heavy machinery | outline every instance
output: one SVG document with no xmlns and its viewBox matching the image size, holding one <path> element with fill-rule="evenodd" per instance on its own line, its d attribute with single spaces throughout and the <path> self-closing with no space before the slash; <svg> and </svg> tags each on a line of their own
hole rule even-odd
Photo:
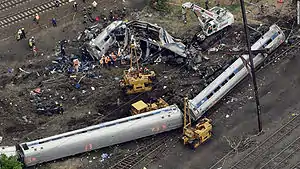
<svg viewBox="0 0 300 169">
<path fill-rule="evenodd" d="M 232 13 L 230 13 L 227 9 L 216 6 L 212 8 L 207 10 L 190 2 L 187 2 L 182 4 L 182 13 L 184 21 L 185 23 L 187 19 L 186 15 L 187 11 L 187 9 L 191 9 L 194 13 L 198 19 L 201 29 L 201 31 L 195 36 L 194 40 L 203 43 L 205 39 L 206 40 L 206 44 L 202 48 L 212 45 L 214 39 L 218 39 L 226 32 L 225 28 L 227 28 L 234 23 L 234 17 Z M 213 39 L 208 39 L 206 38 L 210 36 L 214 34 L 217 36 Z"/>
<path fill-rule="evenodd" d="M 184 117 L 183 136 L 182 138 L 184 145 L 188 145 L 187 144 L 191 146 L 191 148 L 195 149 L 201 144 L 208 140 L 212 135 L 212 126 L 211 122 L 212 122 L 210 119 L 206 118 L 201 119 L 199 123 L 197 124 L 195 128 L 192 127 L 191 120 L 188 98 L 186 96 L 184 99 Z"/>
<path fill-rule="evenodd" d="M 130 46 L 130 67 L 129 69 L 124 71 L 124 75 L 122 80 L 120 80 L 120 85 L 126 94 L 133 94 L 143 92 L 150 91 L 152 90 L 152 86 L 153 80 L 155 80 L 156 75 L 154 71 L 151 71 L 146 68 L 139 67 L 138 59 L 136 49 L 136 43 L 132 43 Z M 133 68 L 133 55 L 135 55 L 136 62 L 135 62 L 137 66 Z"/>
<path fill-rule="evenodd" d="M 149 103 L 145 103 L 145 102 L 141 100 L 137 102 L 132 104 L 131 107 L 131 114 L 134 115 L 142 113 L 147 112 L 154 110 L 160 109 L 166 107 L 170 105 L 161 98 L 158 99 L 155 99 Z"/>
</svg>

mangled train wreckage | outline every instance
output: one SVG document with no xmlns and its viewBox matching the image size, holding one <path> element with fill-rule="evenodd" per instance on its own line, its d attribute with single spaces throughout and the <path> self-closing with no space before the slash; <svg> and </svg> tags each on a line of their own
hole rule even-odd
<svg viewBox="0 0 300 169">
<path fill-rule="evenodd" d="M 121 59 L 129 59 L 129 46 L 133 40 L 137 43 L 138 51 L 138 56 L 143 62 L 166 61 L 173 61 L 180 64 L 185 62 L 186 56 L 185 50 L 185 46 L 180 40 L 173 37 L 163 28 L 158 26 L 157 25 L 142 21 L 132 21 L 128 22 L 122 21 L 114 21 L 100 32 L 99 25 L 96 25 L 84 31 L 84 36 L 78 37 L 86 40 L 84 46 L 94 60 L 98 59 L 102 56 L 108 54 L 112 52 L 118 53 Z"/>
<path fill-rule="evenodd" d="M 183 116 L 181 111 L 176 104 L 160 109 L 112 121 L 61 134 L 42 139 L 23 143 L 10 147 L 0 147 L 0 154 L 15 155 L 19 156 L 26 166 L 30 166 L 64 157 L 73 155 L 124 142 L 168 131 L 182 127 L 183 123 Z M 240 57 L 209 85 L 190 101 L 191 117 L 196 121 L 210 108 L 214 105 L 244 78 L 245 78 L 248 73 Z M 256 43 L 252 45 L 251 49 L 255 50 L 268 49 L 270 53 L 274 50 L 285 41 L 285 36 L 282 30 L 276 25 L 272 25 L 267 33 L 264 34 Z M 268 55 L 257 54 L 254 58 L 255 68 L 266 59 Z M 241 56 L 248 62 L 248 55 Z"/>
</svg>

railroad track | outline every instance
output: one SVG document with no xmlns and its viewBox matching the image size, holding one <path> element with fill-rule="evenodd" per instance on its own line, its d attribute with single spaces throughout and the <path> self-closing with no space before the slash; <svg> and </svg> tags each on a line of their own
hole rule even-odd
<svg viewBox="0 0 300 169">
<path fill-rule="evenodd" d="M 231 165 L 230 169 L 243 169 L 250 168 L 250 165 L 258 159 L 256 158 L 261 158 L 267 153 L 269 149 L 280 141 L 287 135 L 300 125 L 300 120 L 299 115 L 297 115 L 291 120 L 280 128 L 270 136 L 254 149 L 251 151 L 240 160 L 232 166 Z"/>
<path fill-rule="evenodd" d="M 0 12 L 5 11 L 13 7 L 15 7 L 28 2 L 32 0 L 3 0 L 5 1 L 1 1 L 0 4 Z"/>
<path fill-rule="evenodd" d="M 287 47 L 288 48 L 283 50 L 283 51 L 276 55 L 275 50 L 273 54 L 272 52 L 269 57 L 271 59 L 266 60 L 262 65 L 257 71 L 258 73 L 261 69 L 262 71 L 262 67 L 265 67 L 272 63 L 277 59 L 282 57 L 285 54 L 294 48 L 299 46 L 300 42 L 300 40 L 291 45 Z M 224 164 L 224 160 L 225 160 L 235 152 L 235 150 L 233 149 L 230 151 L 215 163 L 208 169 L 213 169 L 219 165 L 221 164 L 222 165 Z M 277 133 L 280 132 L 281 129 L 285 127 L 284 126 L 289 124 L 291 122 L 296 118 L 299 116 L 297 116 L 294 118 L 289 122 L 283 126 L 273 133 L 270 137 L 271 137 Z M 234 165 L 238 165 L 239 162 L 232 166 L 233 169 L 236 166 Z M 300 162 L 299 162 L 293 167 L 300 165 Z M 257 149 L 260 145 L 257 147 L 256 147 Z M 263 143 L 260 144 L 264 144 L 264 141 Z M 300 121 L 299 118 L 298 121 Z M 255 151 L 255 150 L 256 149 L 252 150 Z M 267 141 L 266 139 L 265 141 Z M 292 167 L 291 169 L 293 169 Z"/>
<path fill-rule="evenodd" d="M 46 2 L 24 10 L 20 12 L 13 14 L 8 15 L 0 18 L 0 28 L 3 28 L 9 26 L 13 24 L 29 18 L 32 17 L 32 20 L 36 13 L 40 14 L 50 10 L 56 7 L 54 0 L 52 0 L 47 2 Z M 0 3 L 0 7 L 2 3 L 5 4 L 9 4 L 10 2 L 11 6 L 15 1 L 18 2 L 23 3 L 26 1 L 30 1 L 28 0 L 15 0 L 12 2 L 11 0 L 7 0 Z M 68 0 L 62 0 L 59 5 L 61 6 L 69 3 Z"/>
<path fill-rule="evenodd" d="M 287 146 L 281 151 L 273 157 L 263 165 L 259 168 L 262 169 L 268 169 L 273 168 L 271 169 L 280 168 L 285 168 L 283 167 L 287 166 L 285 162 L 294 155 L 298 152 L 299 152 L 300 148 L 300 137 L 299 137 Z"/>
<path fill-rule="evenodd" d="M 300 166 L 300 161 L 295 164 L 291 164 L 288 166 L 286 167 L 289 169 L 298 169 L 296 168 Z"/>
<path fill-rule="evenodd" d="M 164 152 L 166 149 L 166 145 L 164 144 L 168 143 L 172 138 L 174 141 L 175 135 L 171 136 L 169 136 L 167 135 L 162 138 L 158 140 L 157 140 L 149 145 L 141 147 L 137 149 L 131 154 L 122 159 L 114 165 L 109 168 L 110 169 L 131 169 L 137 165 L 141 162 L 146 158 L 153 154 L 156 154 Z"/>
</svg>

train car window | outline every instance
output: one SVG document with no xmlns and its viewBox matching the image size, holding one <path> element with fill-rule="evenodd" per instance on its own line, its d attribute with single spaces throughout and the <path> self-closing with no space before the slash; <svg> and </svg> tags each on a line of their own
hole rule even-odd
<svg viewBox="0 0 300 169">
<path fill-rule="evenodd" d="M 207 97 L 208 100 L 213 94 L 214 93 L 210 93 Z"/>
<path fill-rule="evenodd" d="M 43 149 L 43 147 L 40 148 Z"/>
<path fill-rule="evenodd" d="M 228 78 L 230 79 L 234 77 L 235 75 L 233 72 Z"/>
<path fill-rule="evenodd" d="M 164 116 L 161 116 L 162 119 L 164 119 Z"/>
<path fill-rule="evenodd" d="M 28 144 L 23 144 L 21 145 L 24 150 L 28 150 L 30 148 L 26 145 Z"/>
<path fill-rule="evenodd" d="M 34 151 L 37 151 L 37 148 L 35 148 Z"/>
<path fill-rule="evenodd" d="M 222 87 L 219 86 L 213 91 L 216 92 Z"/>
<path fill-rule="evenodd" d="M 223 81 L 221 85 L 224 86 L 228 81 L 226 78 L 225 81 Z"/>
<path fill-rule="evenodd" d="M 264 44 L 264 48 L 265 47 L 272 42 L 272 39 L 270 39 Z"/>
</svg>

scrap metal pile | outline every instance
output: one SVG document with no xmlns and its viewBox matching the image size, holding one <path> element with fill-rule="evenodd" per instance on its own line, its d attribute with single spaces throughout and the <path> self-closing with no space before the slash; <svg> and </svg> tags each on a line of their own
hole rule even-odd
<svg viewBox="0 0 300 169">
<path fill-rule="evenodd" d="M 103 25 L 99 24 L 94 26 L 84 31 L 78 38 L 78 40 L 82 40 L 85 42 L 83 46 L 88 51 L 90 55 L 93 60 L 99 60 L 103 56 L 108 55 L 113 52 L 113 53 L 118 54 L 118 60 L 124 61 L 129 60 L 130 56 L 129 54 L 130 52 L 129 45 L 133 40 L 138 43 L 136 44 L 138 49 L 137 49 L 139 60 L 143 63 L 149 63 L 165 61 L 169 61 L 177 63 L 184 63 L 186 58 L 185 50 L 185 46 L 180 40 L 173 37 L 165 30 L 157 25 L 142 21 L 132 21 L 128 22 L 120 21 L 114 21 L 109 25 L 101 31 Z"/>
</svg>

